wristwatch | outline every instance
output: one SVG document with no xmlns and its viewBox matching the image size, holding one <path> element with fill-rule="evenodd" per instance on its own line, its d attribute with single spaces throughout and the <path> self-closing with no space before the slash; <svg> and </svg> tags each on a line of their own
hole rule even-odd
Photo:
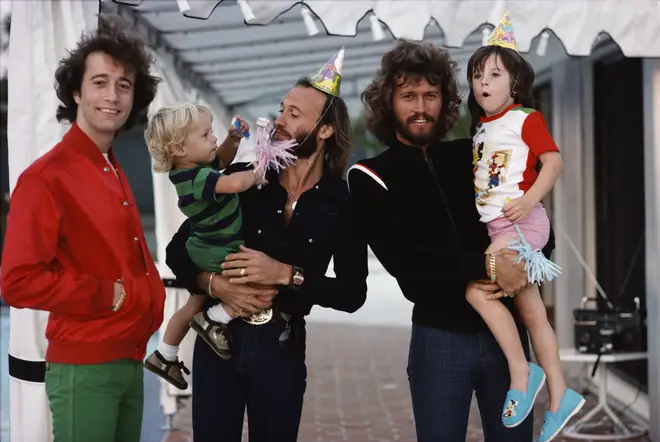
<svg viewBox="0 0 660 442">
<path fill-rule="evenodd" d="M 292 265 L 293 273 L 291 280 L 288 286 L 290 288 L 299 288 L 304 282 L 304 271 L 302 268 L 295 266 Z"/>
</svg>

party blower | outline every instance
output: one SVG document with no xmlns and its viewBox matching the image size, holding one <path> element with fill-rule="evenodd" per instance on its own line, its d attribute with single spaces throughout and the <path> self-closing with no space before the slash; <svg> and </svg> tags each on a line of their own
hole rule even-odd
<svg viewBox="0 0 660 442">
<path fill-rule="evenodd" d="M 293 164 L 297 158 L 290 150 L 297 145 L 296 140 L 276 141 L 272 140 L 271 135 L 275 125 L 269 120 L 265 118 L 258 118 L 256 124 L 256 137 L 255 141 L 256 147 L 256 157 L 253 163 L 262 172 L 259 178 L 264 179 L 267 170 L 272 170 L 279 172 Z"/>
</svg>

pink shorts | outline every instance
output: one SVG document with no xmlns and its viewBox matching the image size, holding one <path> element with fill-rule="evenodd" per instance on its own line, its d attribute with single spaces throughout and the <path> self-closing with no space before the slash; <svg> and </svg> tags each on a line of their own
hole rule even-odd
<svg viewBox="0 0 660 442">
<path fill-rule="evenodd" d="M 549 239 L 550 227 L 549 219 L 545 209 L 540 203 L 522 220 L 517 223 L 518 226 L 527 240 L 534 249 L 542 249 L 547 243 Z M 507 220 L 503 215 L 487 224 L 489 234 L 492 240 L 502 236 L 507 236 L 517 239 L 518 235 L 511 222 Z"/>
</svg>

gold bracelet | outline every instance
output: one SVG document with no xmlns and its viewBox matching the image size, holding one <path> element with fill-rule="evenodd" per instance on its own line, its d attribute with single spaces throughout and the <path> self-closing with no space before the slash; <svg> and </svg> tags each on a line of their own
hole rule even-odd
<svg viewBox="0 0 660 442">
<path fill-rule="evenodd" d="M 115 282 L 120 284 L 122 288 L 122 292 L 119 299 L 118 300 L 113 307 L 113 312 L 117 312 L 120 308 L 124 301 L 126 294 L 124 284 L 122 279 L 120 279 L 116 281 Z"/>
<path fill-rule="evenodd" d="M 216 273 L 215 272 L 211 272 L 209 278 L 207 290 L 208 295 L 212 297 L 212 298 L 216 298 L 213 293 L 212 288 L 212 282 L 215 275 L 216 277 Z"/>
<path fill-rule="evenodd" d="M 496 265 L 495 254 L 493 253 L 489 255 L 489 259 L 490 277 L 491 282 L 496 282 L 497 278 L 496 271 Z"/>
</svg>

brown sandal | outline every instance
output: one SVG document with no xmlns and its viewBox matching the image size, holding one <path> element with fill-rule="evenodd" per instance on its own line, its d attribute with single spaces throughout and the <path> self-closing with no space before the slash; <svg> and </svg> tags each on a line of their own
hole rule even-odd
<svg viewBox="0 0 660 442">
<path fill-rule="evenodd" d="M 182 390 L 186 390 L 188 388 L 188 384 L 183 376 L 182 371 L 189 375 L 190 375 L 190 371 L 185 367 L 184 363 L 178 360 L 178 358 L 173 361 L 170 361 L 164 358 L 160 352 L 157 350 L 147 358 L 144 363 L 145 368 L 157 375 L 176 387 Z"/>
</svg>

